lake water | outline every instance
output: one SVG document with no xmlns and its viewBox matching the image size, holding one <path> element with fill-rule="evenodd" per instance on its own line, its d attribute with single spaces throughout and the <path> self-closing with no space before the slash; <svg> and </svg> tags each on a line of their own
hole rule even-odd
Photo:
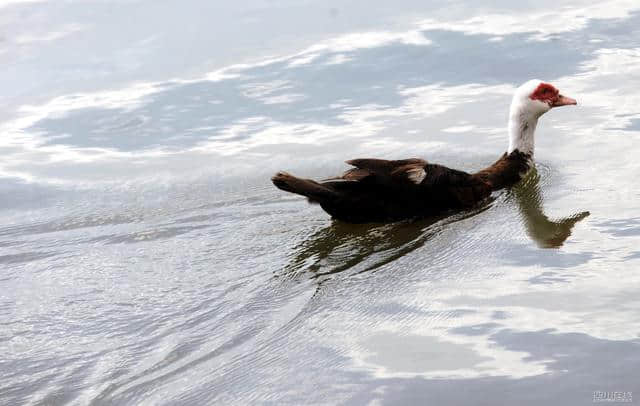
<svg viewBox="0 0 640 406">
<path fill-rule="evenodd" d="M 417 1 L 254 0 L 238 2 L 76 1 L 3 0 L 0 9 L 0 404 L 98 404 L 265 404 L 584 405 L 613 396 L 640 399 L 640 21 L 638 0 L 499 2 L 482 8 L 474 2 Z M 580 104 L 551 111 L 539 121 L 536 143 L 537 170 L 511 190 L 498 192 L 482 208 L 435 220 L 356 226 L 334 222 L 318 207 L 274 188 L 268 179 L 277 169 L 320 179 L 346 170 L 345 160 L 358 157 L 405 158 L 414 156 L 472 172 L 494 161 L 507 148 L 506 121 L 512 91 L 530 78 L 544 78 Z"/>
</svg>

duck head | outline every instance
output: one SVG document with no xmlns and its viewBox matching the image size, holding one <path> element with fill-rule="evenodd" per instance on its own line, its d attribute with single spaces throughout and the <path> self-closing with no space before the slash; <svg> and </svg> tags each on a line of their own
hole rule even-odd
<svg viewBox="0 0 640 406">
<path fill-rule="evenodd" d="M 554 85 L 535 79 L 527 82 L 516 89 L 511 103 L 509 119 L 509 132 L 510 140 L 508 152 L 510 153 L 516 150 L 532 155 L 534 151 L 534 134 L 538 119 L 545 113 L 553 108 L 568 105 L 576 105 L 577 101 L 575 99 L 562 95 Z"/>
</svg>

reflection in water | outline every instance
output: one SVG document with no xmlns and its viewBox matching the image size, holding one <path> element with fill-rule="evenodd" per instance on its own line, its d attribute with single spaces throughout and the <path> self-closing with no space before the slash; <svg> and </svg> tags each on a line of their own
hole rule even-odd
<svg viewBox="0 0 640 406">
<path fill-rule="evenodd" d="M 475 210 L 458 213 L 453 215 L 387 224 L 351 224 L 335 221 L 328 226 L 318 231 L 295 248 L 295 255 L 286 268 L 286 274 L 293 277 L 302 269 L 313 272 L 317 278 L 348 270 L 362 272 L 372 270 L 391 262 L 424 245 L 428 240 L 450 224 L 473 216 L 491 207 L 491 200 Z M 527 234 L 540 248 L 556 248 L 561 246 L 570 235 L 575 224 L 589 215 L 587 210 L 556 221 L 549 219 L 543 210 L 543 200 L 539 185 L 540 176 L 534 168 L 525 179 L 511 190 L 525 223 Z"/>
<path fill-rule="evenodd" d="M 529 236 L 540 248 L 556 248 L 562 246 L 565 241 L 571 234 L 572 229 L 576 223 L 587 217 L 590 213 L 587 211 L 580 212 L 556 221 L 548 219 L 543 210 L 543 198 L 539 186 L 540 176 L 535 168 L 521 182 L 512 189 L 512 192 L 515 197 Z"/>
<path fill-rule="evenodd" d="M 296 254 L 286 268 L 286 273 L 292 276 L 296 274 L 302 269 L 313 272 L 318 277 L 340 272 L 356 266 L 364 261 L 375 253 L 382 254 L 387 253 L 385 260 L 380 260 L 374 265 L 368 265 L 371 269 L 389 262 L 403 253 L 411 251 L 428 239 L 428 227 L 433 224 L 433 220 L 424 220 L 416 223 L 406 222 L 383 225 L 375 224 L 351 224 L 338 221 L 332 221 L 331 225 L 319 230 L 295 248 Z"/>
<path fill-rule="evenodd" d="M 285 273 L 293 277 L 303 269 L 314 273 L 316 277 L 320 278 L 347 270 L 357 273 L 373 270 L 391 262 L 409 253 L 422 246 L 431 238 L 439 233 L 443 228 L 452 223 L 472 217 L 490 208 L 493 200 L 489 200 L 484 204 L 474 210 L 463 212 L 448 216 L 442 216 L 388 224 L 352 224 L 334 221 L 328 226 L 318 231 L 305 241 L 295 248 L 295 255 L 286 268 Z"/>
</svg>

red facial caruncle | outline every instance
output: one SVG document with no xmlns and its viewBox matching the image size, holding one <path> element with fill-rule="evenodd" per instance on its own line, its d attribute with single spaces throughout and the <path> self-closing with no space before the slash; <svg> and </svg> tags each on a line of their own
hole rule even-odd
<svg viewBox="0 0 640 406">
<path fill-rule="evenodd" d="M 548 104 L 551 107 L 555 107 L 567 105 L 573 105 L 577 104 L 576 100 L 564 96 L 560 94 L 558 89 L 557 89 L 552 85 L 547 83 L 541 82 L 537 87 L 531 94 L 529 98 L 533 100 L 538 100 Z"/>
<path fill-rule="evenodd" d="M 538 86 L 534 91 L 529 97 L 533 100 L 539 100 L 548 104 L 552 105 L 554 101 L 558 98 L 559 92 L 553 85 L 547 83 L 542 82 Z"/>
</svg>

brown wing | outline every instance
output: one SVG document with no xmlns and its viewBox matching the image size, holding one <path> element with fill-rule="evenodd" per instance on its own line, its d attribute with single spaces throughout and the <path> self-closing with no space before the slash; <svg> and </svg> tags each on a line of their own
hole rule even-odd
<svg viewBox="0 0 640 406">
<path fill-rule="evenodd" d="M 471 207 L 491 194 L 491 185 L 479 177 L 463 171 L 453 169 L 437 164 L 428 164 L 425 168 L 426 176 L 420 186 L 422 189 L 441 194 L 443 196 L 447 196 L 448 204 L 455 207 Z"/>
<path fill-rule="evenodd" d="M 357 167 L 357 168 L 370 170 L 374 172 L 384 172 L 389 173 L 400 167 L 407 165 L 426 165 L 427 163 L 424 159 L 414 158 L 399 160 L 366 159 L 354 159 L 345 162 L 348 164 Z"/>
<path fill-rule="evenodd" d="M 368 159 L 357 159 L 346 161 L 346 163 L 356 167 L 345 172 L 339 179 L 360 181 L 368 177 L 375 176 L 379 181 L 388 182 L 392 181 L 395 182 L 420 184 L 425 176 L 425 168 L 428 163 L 424 160 L 416 158 L 396 160 Z"/>
<path fill-rule="evenodd" d="M 455 209 L 462 209 L 472 207 L 491 194 L 491 186 L 481 178 L 462 171 L 454 170 L 438 164 L 430 164 L 423 160 L 414 158 L 402 160 L 357 159 L 346 162 L 355 167 L 347 171 L 341 176 L 321 182 L 322 186 L 332 191 L 335 197 L 329 201 L 319 201 L 324 210 L 336 218 L 352 222 L 382 221 L 432 215 Z"/>
<path fill-rule="evenodd" d="M 348 171 L 343 175 L 342 179 L 359 181 L 374 184 L 378 187 L 387 189 L 401 195 L 406 192 L 416 191 L 423 195 L 429 195 L 433 201 L 442 201 L 442 205 L 456 207 L 469 207 L 488 196 L 491 191 L 490 184 L 483 179 L 463 171 L 452 169 L 442 165 L 429 163 L 421 159 L 413 158 L 400 160 L 362 159 L 351 160 L 346 162 L 357 167 Z"/>
</svg>

